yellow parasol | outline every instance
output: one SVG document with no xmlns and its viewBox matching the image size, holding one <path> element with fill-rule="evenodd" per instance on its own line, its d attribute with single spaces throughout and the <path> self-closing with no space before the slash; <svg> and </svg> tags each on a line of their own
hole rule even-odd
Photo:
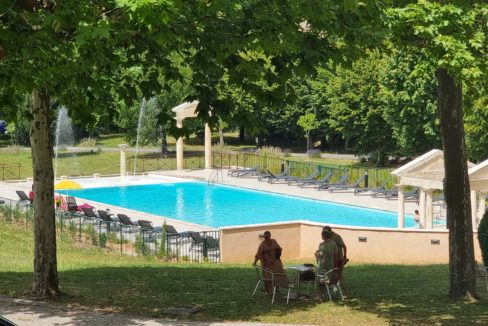
<svg viewBox="0 0 488 326">
<path fill-rule="evenodd" d="M 57 190 L 62 190 L 79 189 L 83 189 L 83 187 L 79 184 L 76 182 L 72 180 L 62 180 L 55 185 L 54 189 Z"/>
</svg>

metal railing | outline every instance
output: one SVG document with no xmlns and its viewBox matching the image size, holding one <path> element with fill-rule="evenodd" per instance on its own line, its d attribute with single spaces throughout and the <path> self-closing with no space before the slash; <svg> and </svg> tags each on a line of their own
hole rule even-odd
<svg viewBox="0 0 488 326">
<path fill-rule="evenodd" d="M 214 168 L 210 176 L 207 181 L 208 184 L 213 184 L 216 182 L 223 181 L 223 173 L 221 168 Z"/>
<path fill-rule="evenodd" d="M 0 164 L 0 171 L 1 179 L 2 181 L 11 180 L 20 180 L 21 172 L 21 164 L 19 163 L 14 163 L 10 164 Z"/>
<path fill-rule="evenodd" d="M 76 212 L 69 212 L 59 209 L 55 210 L 56 229 L 61 241 L 68 242 L 77 242 L 92 245 L 122 254 L 133 255 L 154 256 L 162 260 L 174 262 L 178 261 L 199 262 L 220 262 L 220 230 L 198 232 L 194 231 L 174 234 L 167 233 L 165 227 L 157 231 L 144 229 L 134 225 L 129 227 L 117 222 L 107 222 L 100 219 L 89 218 L 82 213 Z M 33 226 L 34 206 L 27 202 L 13 200 L 0 197 L 0 221 L 24 225 L 26 229 Z"/>
<path fill-rule="evenodd" d="M 358 179 L 367 173 L 368 177 L 368 186 L 373 187 L 381 185 L 384 181 L 388 182 L 387 188 L 391 188 L 395 181 L 390 174 L 391 170 L 382 168 L 368 168 L 344 165 L 297 161 L 292 158 L 286 158 L 260 155 L 252 153 L 228 153 L 214 152 L 212 156 L 212 166 L 215 168 L 229 168 L 242 167 L 247 168 L 259 166 L 261 170 L 265 171 L 269 170 L 273 173 L 281 173 L 285 168 L 289 167 L 290 175 L 298 177 L 305 177 L 316 171 L 320 173 L 319 178 L 331 171 L 333 175 L 330 181 L 335 182 L 344 174 L 348 173 L 351 182 Z M 169 170 L 176 169 L 176 156 L 163 157 L 159 156 L 138 158 L 137 163 L 138 167 L 137 171 L 142 173 L 159 170 Z M 205 166 L 204 154 L 191 154 L 184 156 L 184 165 L 185 169 L 203 169 Z M 133 159 L 131 158 L 127 163 L 129 167 L 129 171 L 133 171 Z"/>
<path fill-rule="evenodd" d="M 32 224 L 34 213 L 34 206 L 30 202 L 24 201 L 18 201 L 0 197 L 0 220 L 7 222 L 16 222 L 24 224 L 27 229 L 29 224 Z"/>
</svg>

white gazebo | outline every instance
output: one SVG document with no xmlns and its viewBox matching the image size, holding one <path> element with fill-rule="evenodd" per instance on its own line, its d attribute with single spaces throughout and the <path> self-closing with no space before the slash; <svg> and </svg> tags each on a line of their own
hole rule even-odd
<svg viewBox="0 0 488 326">
<path fill-rule="evenodd" d="M 192 118 L 197 116 L 196 109 L 199 103 L 198 101 L 186 102 L 179 105 L 171 109 L 175 114 L 176 125 L 179 129 L 183 127 L 183 120 L 186 118 Z M 204 141 L 205 145 L 205 169 L 212 169 L 212 162 L 211 139 L 211 131 L 207 123 L 205 125 L 205 137 Z M 180 170 L 184 169 L 184 163 L 183 156 L 184 158 L 183 143 L 183 137 L 179 137 L 176 143 L 176 151 L 177 169 Z"/>
<path fill-rule="evenodd" d="M 412 186 L 420 188 L 419 208 L 420 222 L 421 228 L 433 229 L 433 192 L 436 190 L 443 190 L 443 180 L 445 175 L 443 150 L 433 149 L 390 173 L 397 178 L 398 196 L 398 227 L 403 228 L 405 224 L 404 222 L 405 210 L 405 186 Z M 468 162 L 469 174 L 471 189 L 471 204 L 472 210 L 473 228 L 477 228 L 478 218 L 484 213 L 485 207 L 485 194 L 488 190 L 488 160 L 478 165 Z"/>
<path fill-rule="evenodd" d="M 475 212 L 478 205 L 478 214 L 477 216 L 473 213 L 473 227 L 475 227 L 484 214 L 486 209 L 485 204 L 486 193 L 488 192 L 488 159 L 477 165 L 469 168 L 468 172 L 470 180 L 471 200 L 471 204 L 472 212 Z"/>
</svg>

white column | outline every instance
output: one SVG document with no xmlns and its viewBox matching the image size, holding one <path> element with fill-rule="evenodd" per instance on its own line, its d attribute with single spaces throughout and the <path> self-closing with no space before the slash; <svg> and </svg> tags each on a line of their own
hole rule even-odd
<svg viewBox="0 0 488 326">
<path fill-rule="evenodd" d="M 183 157 L 184 159 L 183 142 L 183 137 L 179 137 L 177 140 L 176 145 L 176 160 L 177 170 L 183 170 L 184 168 L 184 164 Z M 177 120 L 176 123 L 177 128 L 182 128 L 183 126 L 183 120 Z"/>
<path fill-rule="evenodd" d="M 212 142 L 211 135 L 211 131 L 209 126 L 206 122 L 205 127 L 205 169 L 211 169 L 212 167 L 212 150 L 211 145 L 212 147 L 211 140 Z"/>
<path fill-rule="evenodd" d="M 121 144 L 117 146 L 120 148 L 120 176 L 125 176 L 126 174 L 126 151 L 125 151 L 128 146 L 127 144 Z"/>
<path fill-rule="evenodd" d="M 428 230 L 433 228 L 433 190 L 431 189 L 427 189 L 425 190 L 426 200 L 426 222 L 425 226 Z"/>
<path fill-rule="evenodd" d="M 405 207 L 404 198 L 405 200 L 404 192 L 404 188 L 403 186 L 399 186 L 398 189 L 398 224 L 397 222 L 398 228 L 404 228 L 405 224 Z"/>
<path fill-rule="evenodd" d="M 472 189 L 470 195 L 471 201 L 471 205 L 472 221 L 472 225 L 474 230 L 478 229 L 477 228 L 477 205 L 477 191 L 473 190 Z"/>
<path fill-rule="evenodd" d="M 478 219 L 480 222 L 485 212 L 486 208 L 485 199 L 485 195 L 487 195 L 483 192 L 479 192 L 479 204 L 478 215 Z"/>
<path fill-rule="evenodd" d="M 420 223 L 420 228 L 426 228 L 426 193 L 424 189 L 422 188 L 420 191 L 419 205 Z"/>
</svg>

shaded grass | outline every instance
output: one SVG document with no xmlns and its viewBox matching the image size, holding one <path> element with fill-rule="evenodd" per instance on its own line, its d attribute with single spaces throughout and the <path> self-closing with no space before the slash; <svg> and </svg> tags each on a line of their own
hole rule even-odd
<svg viewBox="0 0 488 326">
<path fill-rule="evenodd" d="M 59 240 L 58 260 L 60 287 L 64 294 L 61 302 L 149 316 L 164 316 L 166 307 L 194 305 L 202 307 L 202 311 L 192 316 L 192 319 L 212 321 L 216 320 L 235 321 L 242 320 L 287 323 L 354 325 L 407 324 L 413 325 L 426 324 L 454 325 L 461 324 L 488 324 L 487 299 L 475 304 L 452 303 L 447 296 L 447 265 L 419 266 L 369 265 L 351 265 L 345 270 L 352 298 L 344 303 L 332 303 L 315 300 L 297 302 L 293 301 L 287 306 L 281 295 L 275 304 L 271 305 L 270 298 L 260 292 L 254 297 L 250 297 L 256 281 L 254 271 L 249 265 L 205 264 L 170 264 L 144 258 L 124 256 L 94 248 L 80 249 L 65 241 Z M 20 297 L 30 284 L 32 275 L 32 235 L 30 231 L 10 224 L 0 223 L 0 294 Z"/>
</svg>

